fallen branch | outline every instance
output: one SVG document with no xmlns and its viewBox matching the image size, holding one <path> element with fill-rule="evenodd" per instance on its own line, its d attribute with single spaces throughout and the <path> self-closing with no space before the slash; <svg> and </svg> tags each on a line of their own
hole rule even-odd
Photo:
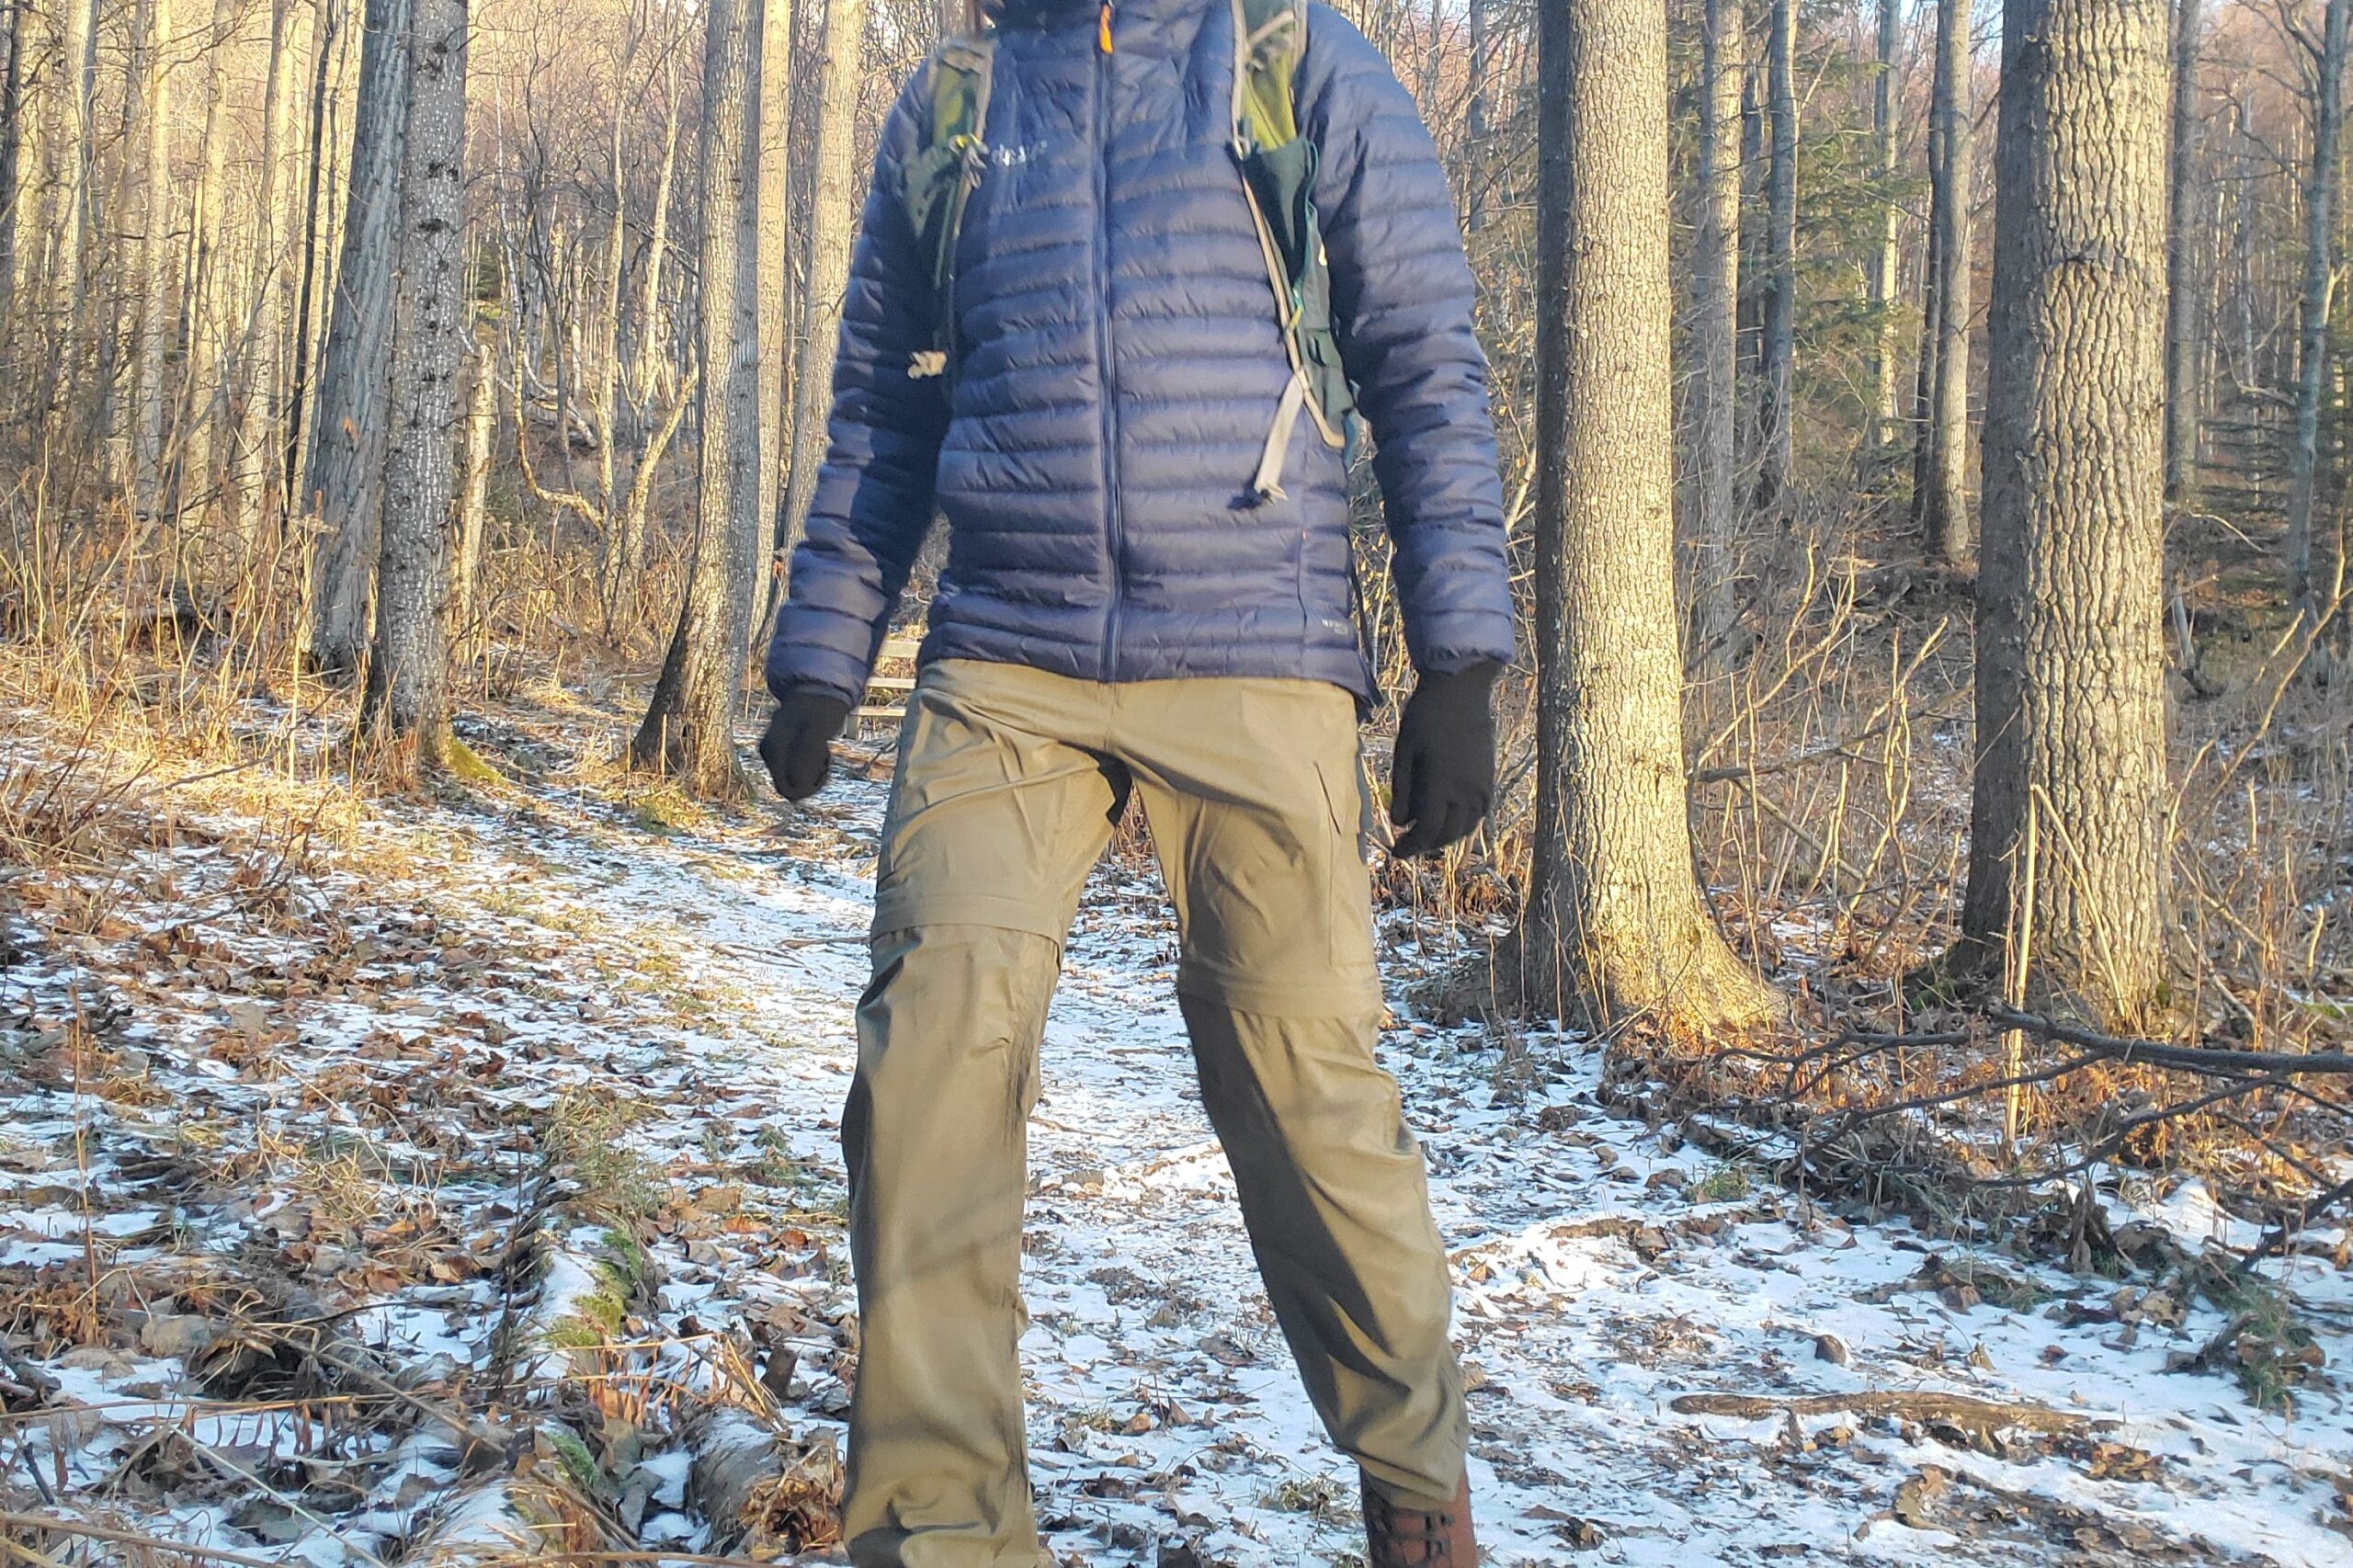
<svg viewBox="0 0 2353 1568">
<path fill-rule="evenodd" d="M 1925 1425 L 1939 1425 L 1988 1433 L 2006 1427 L 2020 1427 L 2046 1434 L 2119 1425 L 2117 1418 L 2097 1418 L 2037 1405 L 2004 1403 L 1961 1395 L 1927 1392 L 1870 1391 L 1854 1393 L 1776 1397 L 1722 1392 L 1690 1393 L 1674 1398 L 1669 1407 L 1678 1414 L 1757 1419 L 1787 1415 L 1821 1415 L 1845 1413 L 1867 1416 L 1896 1416 Z"/>
<path fill-rule="evenodd" d="M 283 1562 L 213 1547 L 173 1541 L 161 1537 L 46 1516 L 0 1511 L 0 1528 L 14 1531 L 48 1532 L 236 1564 L 243 1568 L 285 1568 Z"/>
<path fill-rule="evenodd" d="M 2070 1044 L 2103 1059 L 2213 1074 L 2223 1072 L 2282 1074 L 2313 1073 L 2353 1075 L 2353 1052 L 2289 1053 L 2201 1046 L 2183 1046 L 2109 1035 L 2041 1016 L 1997 1006 L 1986 1008 L 1984 1016 L 1996 1025 Z"/>
</svg>

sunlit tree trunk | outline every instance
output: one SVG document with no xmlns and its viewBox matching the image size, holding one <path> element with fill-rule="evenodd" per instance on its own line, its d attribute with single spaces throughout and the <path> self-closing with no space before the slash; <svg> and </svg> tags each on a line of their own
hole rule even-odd
<svg viewBox="0 0 2353 1568">
<path fill-rule="evenodd" d="M 2328 356 L 2328 325 L 2336 278 L 2335 210 L 2342 179 L 2338 161 L 2349 21 L 2353 21 L 2353 0 L 2327 0 L 2313 91 L 2313 144 L 2304 206 L 2306 230 L 2290 488 L 2284 555 L 2287 594 L 2290 606 L 2306 625 L 2316 624 L 2319 613 L 2313 587 L 2312 559 L 2322 410 Z"/>
<path fill-rule="evenodd" d="M 642 277 L 636 358 L 631 377 L 633 396 L 642 406 L 651 404 L 656 396 L 662 349 L 667 337 L 660 291 L 665 270 L 680 126 L 680 90 L 676 51 L 670 51 L 662 152 L 649 225 Z M 631 540 L 624 557 L 624 567 L 633 577 L 642 562 L 642 537 Z"/>
<path fill-rule="evenodd" d="M 778 558 L 786 557 L 798 539 L 824 453 L 842 296 L 847 287 L 852 234 L 860 197 L 855 168 L 856 108 L 863 87 L 862 50 L 868 0 L 828 0 L 825 11 L 809 245 L 793 413 L 788 489 L 775 543 Z"/>
<path fill-rule="evenodd" d="M 496 337 L 491 333 L 477 333 L 467 369 L 468 387 L 452 576 L 450 625 L 460 639 L 478 640 L 479 588 L 487 516 L 487 493 L 492 463 L 496 403 Z"/>
<path fill-rule="evenodd" d="M 405 120 L 396 251 L 396 288 L 376 615 L 362 725 L 397 744 L 405 760 L 424 768 L 438 767 L 449 751 L 447 607 L 460 406 L 458 375 L 470 335 L 463 217 L 468 0 L 415 0 L 409 33 L 409 110 Z"/>
<path fill-rule="evenodd" d="M 599 268 L 590 401 L 597 429 L 598 491 L 604 528 L 600 565 L 599 597 L 609 626 L 620 597 L 619 531 L 616 522 L 621 377 L 620 327 L 622 277 L 626 263 L 629 163 L 626 132 L 631 89 L 630 72 L 642 40 L 633 14 L 629 40 L 623 52 L 608 140 L 608 189 L 610 210 Z"/>
<path fill-rule="evenodd" d="M 345 0 L 317 0 L 301 210 L 299 274 L 294 301 L 294 337 L 290 354 L 286 416 L 280 431 L 279 489 L 287 516 L 304 515 L 302 454 L 314 380 L 321 284 L 324 277 L 324 256 L 334 162 L 329 143 L 329 109 L 345 18 Z"/>
<path fill-rule="evenodd" d="M 784 432 L 793 427 L 790 339 L 790 172 L 791 0 L 762 0 L 762 67 L 760 78 L 758 203 L 755 267 L 759 326 L 758 514 L 771 538 L 785 538 L 790 527 L 779 515 L 786 483 Z M 781 582 L 784 561 L 779 557 L 768 565 L 771 585 Z M 767 598 L 772 608 L 777 596 L 772 585 Z"/>
<path fill-rule="evenodd" d="M 1733 554 L 1738 521 L 1738 362 L 1741 181 L 1739 137 L 1742 25 L 1740 0 L 1706 0 L 1702 22 L 1698 165 L 1699 200 L 1692 264 L 1691 485 L 1689 587 L 1690 653 L 1702 664 L 1719 660 L 1739 611 Z"/>
<path fill-rule="evenodd" d="M 1707 918 L 1695 888 L 1688 816 L 1673 574 L 1668 157 L 1665 8 L 1655 0 L 1582 0 L 1538 8 L 1539 141 L 1536 450 L 1538 787 L 1532 879 L 1519 946 L 1522 992 L 1538 1007 L 1610 1023 L 1646 1014 L 1674 1035 L 1707 1038 L 1771 1017 L 1772 994 L 1734 958 Z"/>
<path fill-rule="evenodd" d="M 222 489 L 222 449 L 225 407 L 224 282 L 225 192 L 228 134 L 224 118 L 229 89 L 228 64 L 242 15 L 237 0 L 215 0 L 205 51 L 207 75 L 199 174 L 190 206 L 182 274 L 187 345 L 176 403 L 176 417 L 170 439 L 175 450 L 171 508 L 184 528 L 191 517 L 200 520 L 216 515 Z"/>
<path fill-rule="evenodd" d="M 1973 166 L 1970 64 L 1971 0 L 1938 0 L 1937 66 L 1932 91 L 1931 223 L 1933 228 L 1930 317 L 1934 330 L 1934 351 L 1926 367 L 1926 396 L 1915 500 L 1926 554 L 1934 562 L 1954 565 L 1969 559 L 1972 539 L 1967 491 L 1968 458 L 1969 328 L 1972 312 L 1969 210 Z"/>
<path fill-rule="evenodd" d="M 346 213 L 320 367 L 305 501 L 320 530 L 313 588 L 313 662 L 323 673 L 346 678 L 358 670 L 367 643 L 369 596 L 377 554 L 389 410 L 384 369 L 390 349 L 410 64 L 406 44 L 417 0 L 366 0 Z"/>
<path fill-rule="evenodd" d="M 285 264 L 290 229 L 290 186 L 285 175 L 292 132 L 292 65 L 300 56 L 291 32 L 296 24 L 293 0 L 272 0 L 265 73 L 259 170 L 233 364 L 233 408 L 234 433 L 228 485 L 238 537 L 250 551 L 270 509 L 272 436 L 279 422 L 286 295 Z"/>
<path fill-rule="evenodd" d="M 1489 157 L 1491 74 L 1489 23 L 1489 0 L 1468 0 L 1468 76 L 1462 183 L 1464 193 L 1464 229 L 1467 235 L 1478 235 L 1487 223 L 1487 161 Z"/>
<path fill-rule="evenodd" d="M 1766 273 L 1762 303 L 1757 506 L 1768 513 L 1781 506 L 1794 467 L 1795 312 L 1799 112 L 1794 78 L 1798 0 L 1770 0 L 1768 64 L 1770 153 L 1767 174 Z"/>
<path fill-rule="evenodd" d="M 42 362 L 52 383 L 52 412 L 63 413 L 76 395 L 85 369 L 82 363 L 86 342 L 89 217 L 94 185 L 95 102 L 95 0 L 59 0 L 60 46 L 57 80 L 51 85 L 50 137 L 57 156 L 56 188 L 51 233 L 50 348 Z"/>
<path fill-rule="evenodd" d="M 1983 546 L 1977 598 L 1976 765 L 1964 930 L 1968 944 L 1993 960 L 2012 987 L 2082 1008 L 2118 1028 L 2137 1028 L 2157 1004 L 2166 965 L 2163 904 L 2165 708 L 2162 625 L 2164 312 L 2166 225 L 2169 0 L 2008 0 L 2005 11 Z"/>
<path fill-rule="evenodd" d="M 733 741 L 733 723 L 745 661 L 761 521 L 757 514 L 758 341 L 756 265 L 746 231 L 756 206 L 758 176 L 756 112 L 760 42 L 757 0 L 706 0 L 702 133 L 700 139 L 699 332 L 703 377 L 699 501 L 684 601 L 656 685 L 630 751 L 633 766 L 670 773 L 697 791 L 721 797 L 740 796 L 746 789 Z"/>
<path fill-rule="evenodd" d="M 2167 270 L 2168 324 L 2166 352 L 2165 489 L 2168 502 L 2180 499 L 2192 481 L 2195 470 L 2199 410 L 2200 296 L 2207 281 L 2198 273 L 2202 237 L 2198 206 L 2200 139 L 2196 104 L 2203 0 L 2176 0 L 2172 103 L 2168 259 Z"/>
<path fill-rule="evenodd" d="M 1900 253 L 1900 206 L 1893 188 L 1900 170 L 1896 91 L 1896 71 L 1901 36 L 1901 0 L 1879 0 L 1876 67 L 1873 98 L 1873 128 L 1877 169 L 1888 188 L 1882 203 L 1879 249 L 1873 259 L 1870 299 L 1876 319 L 1872 362 L 1872 423 L 1865 446 L 1875 449 L 1892 437 L 1897 413 L 1896 325 L 1893 312 Z"/>
</svg>

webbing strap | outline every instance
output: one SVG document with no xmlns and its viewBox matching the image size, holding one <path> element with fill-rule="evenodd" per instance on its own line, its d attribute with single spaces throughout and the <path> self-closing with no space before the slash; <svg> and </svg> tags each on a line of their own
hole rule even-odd
<svg viewBox="0 0 2353 1568">
<path fill-rule="evenodd" d="M 1287 499 L 1280 482 L 1291 438 L 1300 415 L 1307 404 L 1308 385 L 1303 372 L 1295 368 L 1280 398 L 1250 488 L 1253 499 L 1261 503 Z"/>
</svg>

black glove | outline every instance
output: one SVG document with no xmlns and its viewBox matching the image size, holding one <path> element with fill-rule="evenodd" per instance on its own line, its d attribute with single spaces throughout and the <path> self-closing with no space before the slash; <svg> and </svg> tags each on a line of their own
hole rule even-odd
<svg viewBox="0 0 2353 1568">
<path fill-rule="evenodd" d="M 781 699 L 759 742 L 758 752 L 779 793 L 787 801 L 799 801 L 816 794 L 826 780 L 830 767 L 830 743 L 842 733 L 852 705 L 833 693 L 809 687 L 794 687 Z"/>
<path fill-rule="evenodd" d="M 1392 773 L 1391 822 L 1404 830 L 1392 846 L 1392 856 L 1402 858 L 1433 854 L 1469 835 L 1488 814 L 1495 790 L 1495 732 L 1488 697 L 1501 665 L 1486 661 L 1453 673 L 1424 673 L 1404 710 L 1396 739 Z"/>
</svg>

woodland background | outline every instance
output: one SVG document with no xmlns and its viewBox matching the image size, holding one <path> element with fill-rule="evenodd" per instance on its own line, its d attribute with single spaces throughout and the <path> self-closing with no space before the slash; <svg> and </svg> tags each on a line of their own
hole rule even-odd
<svg viewBox="0 0 2353 1568">
<path fill-rule="evenodd" d="M 1782 1179 L 1972 1223 L 2059 1211 L 2062 1254 L 2097 1252 L 2092 1192 L 2120 1170 L 2198 1175 L 2272 1254 L 2298 1252 L 2353 1188 L 2344 1093 L 2353 1032 L 2353 656 L 2346 577 L 2353 420 L 2344 106 L 2349 0 L 1338 0 L 1422 103 L 1458 196 L 1494 377 L 1527 654 L 1503 683 L 1503 795 L 1485 833 L 1436 867 L 1383 866 L 1385 907 L 1448 959 L 1415 975 L 1412 1004 L 1432 1018 L 1560 1019 L 1604 1042 L 1629 1104 L 1709 1109 L 1783 1137 Z M 557 721 L 585 734 L 576 776 L 650 824 L 770 820 L 743 749 L 766 710 L 749 666 L 822 451 L 835 318 L 880 115 L 955 14 L 911 0 L 7 0 L 0 116 L 0 905 L 36 928 L 42 879 L 115 876 L 193 779 L 267 816 L 291 786 L 347 813 L 499 792 L 537 776 L 508 728 Z M 1357 519 L 1384 685 L 1411 688 L 1369 472 Z M 867 724 L 843 748 L 887 770 L 888 726 Z M 301 874 L 310 829 L 278 846 L 283 876 Z M 937 540 L 903 619 L 918 626 Z"/>
</svg>

